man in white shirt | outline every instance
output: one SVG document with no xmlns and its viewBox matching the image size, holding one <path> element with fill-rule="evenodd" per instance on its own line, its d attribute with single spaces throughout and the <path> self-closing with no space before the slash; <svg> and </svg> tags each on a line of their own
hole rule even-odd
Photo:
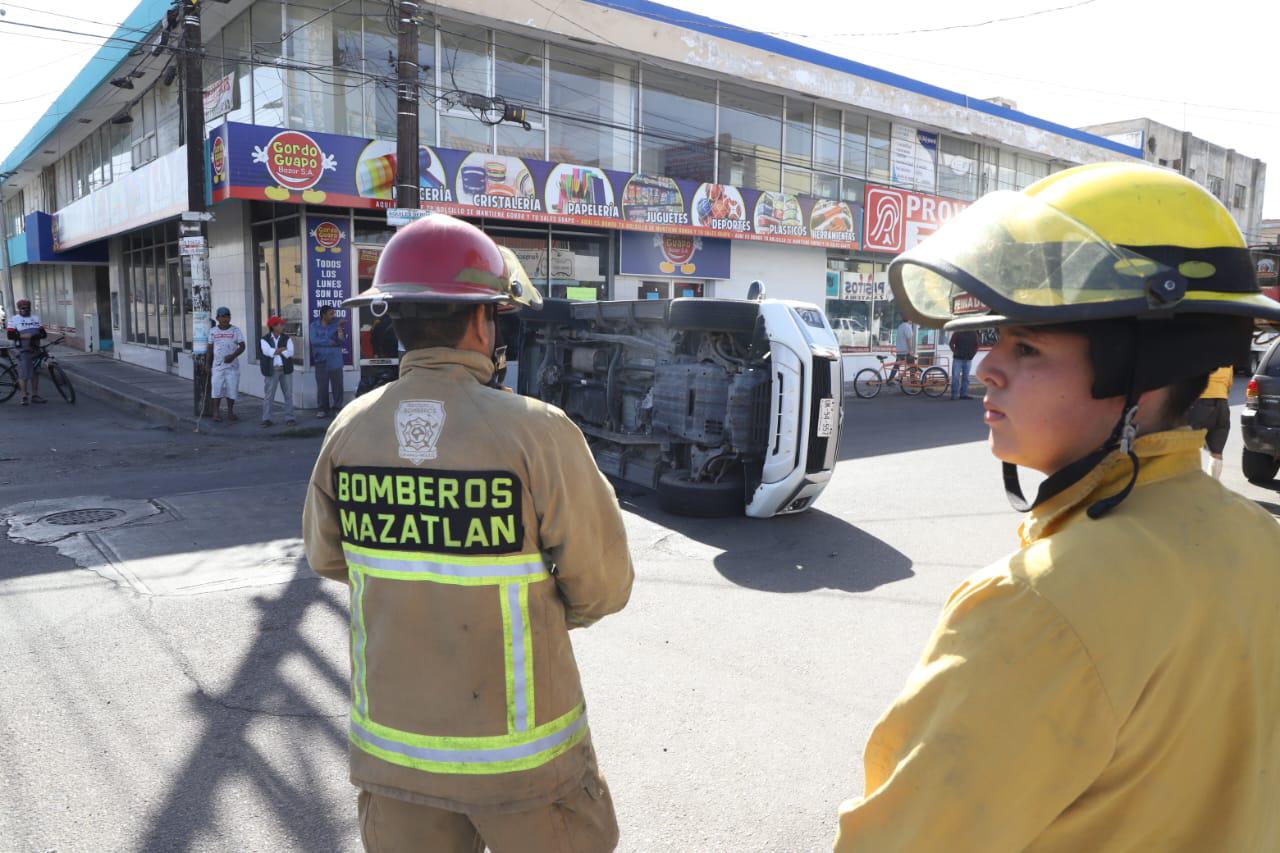
<svg viewBox="0 0 1280 853">
<path fill-rule="evenodd" d="M 912 365 L 915 363 L 916 347 L 916 336 L 914 326 L 907 320 L 903 318 L 897 328 L 895 338 L 895 361 L 887 381 L 894 381 L 900 364 Z"/>
<path fill-rule="evenodd" d="M 207 361 L 211 365 L 212 381 L 212 400 L 213 406 L 212 421 L 221 422 L 220 405 L 222 398 L 227 398 L 228 421 L 234 422 L 239 420 L 234 411 L 234 405 L 238 395 L 239 373 L 238 357 L 246 350 L 245 336 L 242 331 L 230 323 L 231 313 L 228 307 L 219 307 L 216 312 L 217 325 L 208 331 Z"/>
<path fill-rule="evenodd" d="M 274 425 L 271 419 L 276 389 L 281 387 L 287 426 L 296 425 L 292 396 L 292 383 L 294 346 L 292 338 L 283 333 L 285 322 L 279 315 L 268 318 L 268 333 L 261 338 L 259 364 L 264 380 L 264 402 L 261 426 L 265 428 Z"/>
<path fill-rule="evenodd" d="M 31 302 L 26 299 L 21 299 L 16 302 L 18 313 L 7 321 L 6 328 L 8 337 L 15 342 L 17 354 L 19 387 L 22 393 L 21 405 L 25 406 L 31 403 L 44 403 L 47 401 L 38 395 L 38 375 L 34 368 L 34 359 L 39 350 L 39 342 L 46 334 L 39 316 L 32 313 Z"/>
</svg>

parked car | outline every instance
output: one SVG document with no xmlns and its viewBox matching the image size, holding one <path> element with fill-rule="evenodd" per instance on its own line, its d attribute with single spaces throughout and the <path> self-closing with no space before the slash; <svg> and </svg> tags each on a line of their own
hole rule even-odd
<svg viewBox="0 0 1280 853">
<path fill-rule="evenodd" d="M 869 348 L 871 338 L 870 333 L 862 319 L 857 317 L 843 317 L 834 319 L 831 324 L 840 347 L 865 349 Z"/>
<path fill-rule="evenodd" d="M 579 303 L 547 299 L 541 312 L 522 313 L 516 390 L 559 406 L 582 428 L 602 472 L 655 491 L 660 507 L 677 514 L 709 516 L 736 514 L 765 517 L 802 511 L 823 491 L 835 467 L 842 411 L 843 378 L 838 343 L 822 311 L 810 304 L 770 299 L 755 301 L 703 298 Z"/>
<path fill-rule="evenodd" d="M 1267 484 L 1273 481 L 1280 470 L 1280 339 L 1275 339 L 1261 357 L 1254 376 L 1248 382 L 1244 409 L 1241 416 L 1241 428 L 1244 444 L 1242 467 L 1246 479 L 1255 484 Z"/>
<path fill-rule="evenodd" d="M 1260 329 L 1254 333 L 1251 346 L 1249 370 L 1250 375 L 1259 373 L 1259 366 L 1262 358 L 1273 343 L 1280 338 L 1280 330 L 1270 329 Z"/>
</svg>

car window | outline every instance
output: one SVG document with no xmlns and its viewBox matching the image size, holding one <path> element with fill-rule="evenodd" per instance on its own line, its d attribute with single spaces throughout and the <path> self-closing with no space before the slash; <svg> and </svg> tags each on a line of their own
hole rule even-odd
<svg viewBox="0 0 1280 853">
<path fill-rule="evenodd" d="M 1277 339 L 1265 355 L 1259 369 L 1260 373 L 1269 377 L 1275 377 L 1280 378 L 1280 339 Z"/>
</svg>

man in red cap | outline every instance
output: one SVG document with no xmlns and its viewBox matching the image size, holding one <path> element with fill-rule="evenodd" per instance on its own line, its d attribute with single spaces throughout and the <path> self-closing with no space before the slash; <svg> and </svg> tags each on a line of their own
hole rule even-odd
<svg viewBox="0 0 1280 853">
<path fill-rule="evenodd" d="M 263 408 L 261 426 L 265 428 L 273 425 L 271 418 L 277 388 L 281 388 L 287 426 L 296 425 L 293 406 L 292 385 L 294 346 L 292 338 L 284 333 L 285 322 L 278 316 L 271 316 L 267 321 L 268 331 L 260 340 L 259 366 L 264 379 Z"/>
<path fill-rule="evenodd" d="M 349 733 L 351 781 L 356 785 L 362 837 L 367 850 L 518 853 L 608 853 L 619 837 L 611 797 L 597 766 L 569 630 L 587 626 L 625 606 L 634 577 L 622 518 L 613 490 L 596 466 L 581 432 L 559 408 L 489 386 L 497 365 L 495 313 L 504 308 L 540 307 L 540 297 L 515 259 L 470 223 L 434 214 L 405 227 L 391 238 L 378 262 L 373 286 L 346 304 L 367 305 L 376 317 L 388 312 L 406 351 L 398 380 L 363 395 L 343 409 L 329 428 L 310 482 L 302 521 L 307 557 L 315 572 L 351 585 L 352 702 Z"/>
</svg>

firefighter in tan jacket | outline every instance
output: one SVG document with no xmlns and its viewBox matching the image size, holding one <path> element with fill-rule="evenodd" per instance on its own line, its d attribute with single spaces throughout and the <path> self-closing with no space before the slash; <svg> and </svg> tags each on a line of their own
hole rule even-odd
<svg viewBox="0 0 1280 853">
<path fill-rule="evenodd" d="M 468 223 L 437 214 L 403 228 L 387 243 L 370 289 L 346 303 L 389 312 L 405 349 L 400 379 L 348 405 L 329 429 L 309 485 L 303 519 L 307 557 L 316 573 L 351 585 L 352 700 L 349 739 L 352 783 L 358 786 L 362 840 L 369 851 L 611 851 L 619 835 L 608 789 L 595 764 L 580 679 L 567 631 L 620 610 L 627 602 L 634 575 L 614 491 L 597 468 L 580 431 L 558 408 L 488 386 L 495 371 L 496 310 L 541 305 L 517 260 Z"/>
</svg>

